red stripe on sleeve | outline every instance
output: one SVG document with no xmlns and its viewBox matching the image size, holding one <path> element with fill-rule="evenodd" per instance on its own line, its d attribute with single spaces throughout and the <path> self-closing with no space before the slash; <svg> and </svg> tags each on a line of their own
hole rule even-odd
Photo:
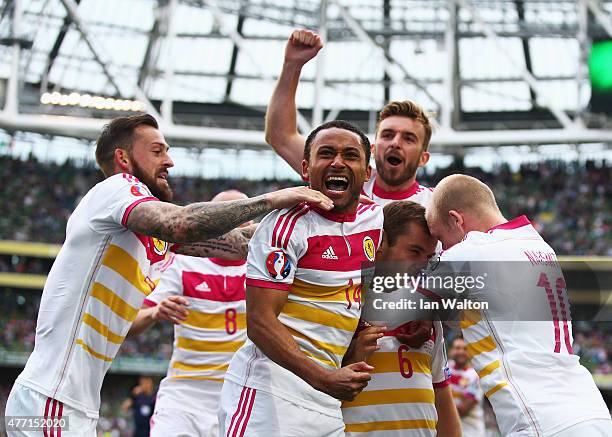
<svg viewBox="0 0 612 437">
<path fill-rule="evenodd" d="M 296 214 L 289 229 L 287 233 L 282 247 L 287 250 L 288 243 L 291 235 L 299 218 L 303 216 L 307 213 L 308 213 L 309 209 L 308 207 L 303 208 L 298 214 Z"/>
<path fill-rule="evenodd" d="M 128 206 L 125 211 L 122 218 L 121 222 L 122 226 L 126 227 L 127 229 L 127 222 L 129 215 L 130 214 L 134 207 L 143 202 L 151 201 L 155 201 L 160 200 L 155 197 L 151 196 L 149 197 L 145 197 L 137 200 Z"/>
<path fill-rule="evenodd" d="M 276 242 L 277 238 L 277 234 L 279 226 L 284 222 L 285 218 L 295 210 L 299 205 L 295 205 L 295 206 L 289 209 L 286 213 L 282 214 L 277 218 L 274 229 L 273 229 L 271 245 L 273 247 L 277 247 Z"/>
<path fill-rule="evenodd" d="M 289 214 L 287 214 L 280 232 L 277 237 L 277 240 L 273 246 L 276 247 L 282 247 L 282 243 L 283 235 L 284 235 L 287 228 L 287 226 L 294 216 L 298 214 L 304 207 L 304 205 L 300 205 L 300 207 L 296 209 Z"/>
<path fill-rule="evenodd" d="M 435 383 L 432 384 L 434 388 L 442 388 L 448 386 L 450 383 L 450 379 L 447 379 L 441 382 Z"/>
<path fill-rule="evenodd" d="M 247 278 L 246 281 L 246 285 L 249 286 L 264 288 L 275 289 L 285 291 L 290 291 L 291 284 L 255 279 Z"/>
</svg>

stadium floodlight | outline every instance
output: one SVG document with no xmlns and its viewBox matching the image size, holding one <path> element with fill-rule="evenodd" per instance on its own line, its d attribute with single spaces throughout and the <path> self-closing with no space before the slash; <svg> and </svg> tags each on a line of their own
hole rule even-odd
<svg viewBox="0 0 612 437">
<path fill-rule="evenodd" d="M 51 93 L 47 92 L 43 93 L 40 98 L 40 102 L 45 105 L 73 106 L 77 106 L 85 108 L 92 108 L 100 110 L 107 110 L 127 112 L 144 112 L 146 108 L 144 104 L 137 100 L 121 99 L 117 99 L 110 97 L 85 94 L 82 95 L 76 92 L 65 94 L 56 91 Z"/>
</svg>

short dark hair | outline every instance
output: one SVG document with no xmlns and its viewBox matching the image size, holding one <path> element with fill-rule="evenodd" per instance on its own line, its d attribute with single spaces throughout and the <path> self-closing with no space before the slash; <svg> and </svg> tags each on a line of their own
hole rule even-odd
<svg viewBox="0 0 612 437">
<path fill-rule="evenodd" d="M 461 334 L 457 334 L 459 335 L 454 336 L 450 342 L 449 347 L 450 348 L 454 347 L 454 343 L 458 340 L 462 340 L 465 341 L 462 335 Z"/>
<path fill-rule="evenodd" d="M 307 137 L 304 150 L 304 158 L 307 162 L 310 157 L 310 152 L 311 146 L 317 134 L 321 131 L 327 129 L 336 128 L 345 130 L 356 133 L 360 138 L 360 142 L 364 150 L 366 158 L 366 165 L 370 163 L 371 149 L 370 142 L 366 134 L 361 129 L 349 122 L 342 120 L 334 120 L 322 124 L 313 130 Z"/>
<path fill-rule="evenodd" d="M 154 117 L 148 114 L 135 115 L 115 118 L 109 123 L 104 126 L 102 132 L 96 142 L 96 150 L 95 154 L 97 163 L 107 177 L 113 174 L 113 163 L 115 150 L 119 148 L 131 150 L 132 144 L 132 137 L 135 129 L 139 126 L 144 125 L 153 127 L 157 129 L 160 127 Z"/>
<path fill-rule="evenodd" d="M 396 242 L 400 235 L 407 233 L 409 223 L 415 223 L 422 228 L 427 235 L 431 235 L 425 218 L 425 208 L 419 204 L 408 200 L 394 201 L 384 206 L 383 210 L 384 218 L 383 227 L 389 246 L 393 246 Z"/>
</svg>

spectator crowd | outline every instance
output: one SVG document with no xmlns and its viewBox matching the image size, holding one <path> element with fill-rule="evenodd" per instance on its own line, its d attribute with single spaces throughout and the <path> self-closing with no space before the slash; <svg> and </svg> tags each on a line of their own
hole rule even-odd
<svg viewBox="0 0 612 437">
<path fill-rule="evenodd" d="M 423 185 L 433 186 L 446 175 L 459 172 L 475 176 L 490 186 L 496 195 L 505 216 L 509 218 L 524 214 L 534 222 L 543 236 L 560 255 L 612 255 L 612 182 L 611 168 L 608 163 L 546 161 L 523 165 L 516 171 L 502 165 L 490 172 L 475 168 L 466 168 L 458 164 L 434 172 L 422 170 L 418 179 Z M 67 219 L 83 195 L 102 178 L 101 172 L 94 167 L 78 167 L 68 161 L 61 165 L 40 162 L 32 158 L 24 161 L 5 156 L 0 156 L 0 176 L 4 183 L 1 197 L 3 204 L 8 206 L 0 217 L 0 239 L 57 243 L 63 242 Z M 220 179 L 211 180 L 191 177 L 170 177 L 176 204 L 210 200 L 217 192 L 230 188 L 236 188 L 252 196 L 284 187 L 298 185 L 298 181 L 263 180 L 259 181 Z M 11 266 L 0 260 L 0 272 Z"/>
</svg>

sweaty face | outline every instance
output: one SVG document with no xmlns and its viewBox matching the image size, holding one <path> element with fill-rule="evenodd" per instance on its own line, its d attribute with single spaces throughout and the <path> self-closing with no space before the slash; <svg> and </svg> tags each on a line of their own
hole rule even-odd
<svg viewBox="0 0 612 437">
<path fill-rule="evenodd" d="M 449 217 L 445 223 L 438 215 L 431 212 L 431 208 L 426 211 L 426 218 L 429 229 L 433 237 L 441 242 L 443 250 L 447 250 L 461 241 L 465 235 L 461 229 Z"/>
<path fill-rule="evenodd" d="M 334 212 L 344 213 L 356 208 L 363 184 L 370 176 L 371 168 L 366 162 L 365 153 L 359 137 L 356 133 L 338 128 L 329 128 L 319 132 L 311 145 L 309 161 L 302 161 L 302 176 L 310 182 L 311 188 L 321 192 L 330 198 L 334 203 Z"/>
<path fill-rule="evenodd" d="M 374 156 L 378 174 L 385 183 L 391 186 L 401 185 L 414 177 L 418 168 L 427 162 L 429 154 L 423 151 L 423 141 L 425 137 L 425 129 L 421 123 L 411 118 L 402 116 L 392 116 L 382 120 L 378 128 Z"/>
<path fill-rule="evenodd" d="M 417 274 L 426 266 L 429 260 L 435 253 L 437 240 L 416 223 L 411 222 L 406 227 L 406 231 L 397 237 L 392 245 L 389 245 L 388 238 L 385 238 L 377 255 L 377 261 L 383 261 L 393 263 L 395 269 L 402 273 Z"/>
<path fill-rule="evenodd" d="M 168 169 L 175 165 L 168 154 L 169 147 L 160 131 L 150 126 L 138 126 L 134 131 L 132 142 L 132 148 L 129 154 L 131 166 L 131 173 L 147 186 L 153 195 L 163 201 L 169 201 L 173 198 L 173 193 L 167 179 L 169 174 Z"/>
<path fill-rule="evenodd" d="M 468 362 L 469 358 L 465 342 L 463 339 L 457 339 L 453 341 L 453 344 L 449 352 L 449 357 L 454 360 L 458 367 L 464 367 Z"/>
</svg>

